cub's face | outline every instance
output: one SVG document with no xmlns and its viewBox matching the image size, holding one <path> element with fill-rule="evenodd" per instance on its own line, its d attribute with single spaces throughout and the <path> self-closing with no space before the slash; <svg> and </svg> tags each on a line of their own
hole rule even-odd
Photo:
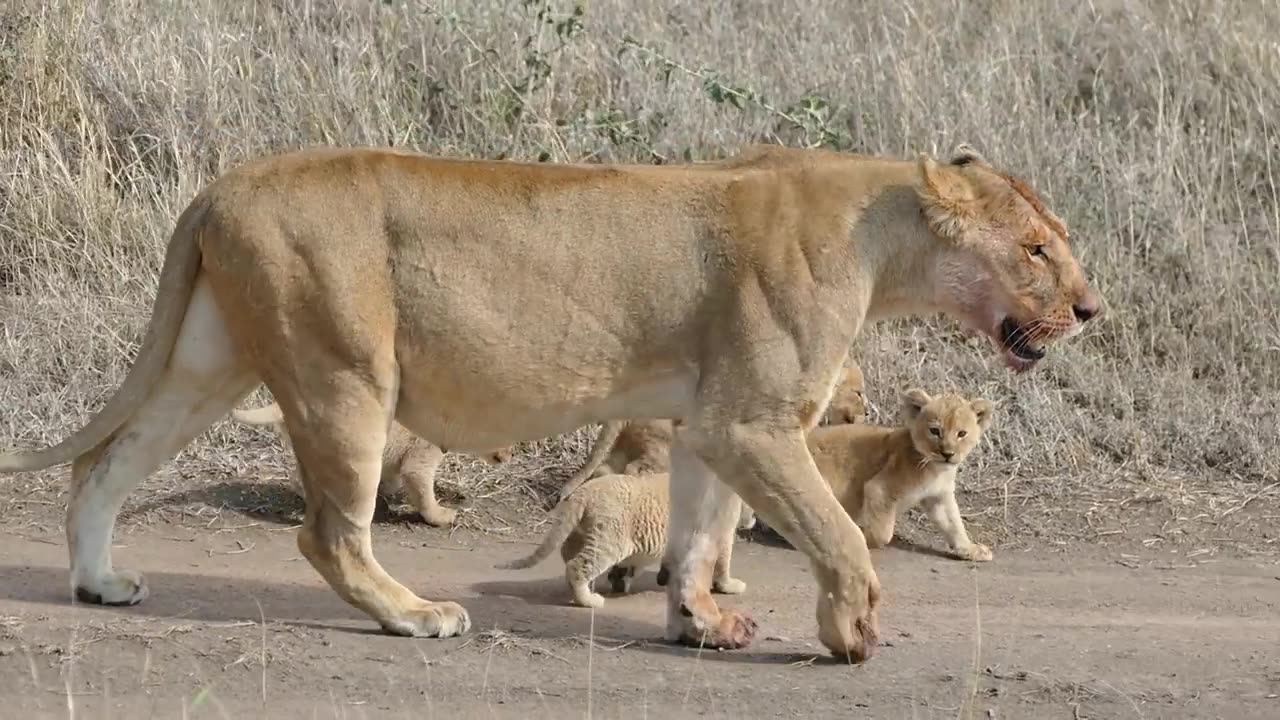
<svg viewBox="0 0 1280 720">
<path fill-rule="evenodd" d="M 866 413 L 865 384 L 863 374 L 858 366 L 852 365 L 843 369 L 842 373 L 821 423 L 823 425 L 853 424 L 864 421 Z"/>
<path fill-rule="evenodd" d="M 949 163 L 939 164 L 926 157 L 920 158 L 921 199 L 928 222 L 945 244 L 934 272 L 939 304 L 949 314 L 990 337 L 998 346 L 1008 366 L 1018 372 L 1029 370 L 1045 356 L 1047 344 L 1080 334 L 1085 324 L 1103 313 L 1101 299 L 1090 287 L 1069 245 L 1067 228 L 1023 181 L 996 170 L 969 148 L 962 146 Z"/>
<path fill-rule="evenodd" d="M 963 462 L 978 443 L 983 432 L 991 424 L 994 408 L 989 401 L 979 398 L 971 401 L 950 392 L 933 399 L 921 389 L 907 390 L 902 397 L 903 412 L 915 447 L 926 460 L 932 463 L 956 467 Z"/>
</svg>

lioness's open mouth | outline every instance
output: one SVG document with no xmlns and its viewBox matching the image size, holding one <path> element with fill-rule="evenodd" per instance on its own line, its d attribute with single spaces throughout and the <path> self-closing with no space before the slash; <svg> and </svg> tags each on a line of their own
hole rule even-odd
<svg viewBox="0 0 1280 720">
<path fill-rule="evenodd" d="M 1031 369 L 1036 363 L 1045 357 L 1046 353 L 1044 347 L 1035 343 L 1025 326 L 1018 323 L 1011 317 L 1006 317 L 1002 322 L 999 328 L 999 339 L 1006 363 L 1014 371 L 1021 372 Z"/>
</svg>

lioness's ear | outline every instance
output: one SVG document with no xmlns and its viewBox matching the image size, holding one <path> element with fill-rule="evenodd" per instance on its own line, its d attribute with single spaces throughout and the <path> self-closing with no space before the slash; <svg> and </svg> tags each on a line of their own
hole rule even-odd
<svg viewBox="0 0 1280 720">
<path fill-rule="evenodd" d="M 929 154 L 921 153 L 918 157 L 918 169 L 920 176 L 920 186 L 918 192 L 927 221 L 931 229 L 941 237 L 953 240 L 960 240 L 972 225 L 977 215 L 976 201 L 977 194 L 971 182 L 956 168 L 965 164 L 952 162 L 942 168 Z"/>
<path fill-rule="evenodd" d="M 970 402 L 971 409 L 975 413 L 979 427 L 985 431 L 990 425 L 993 419 L 994 411 L 994 405 L 988 400 L 981 398 L 977 398 Z"/>
<path fill-rule="evenodd" d="M 901 396 L 901 402 L 902 410 L 907 419 L 911 420 L 916 418 L 927 404 L 931 401 L 931 397 L 923 390 L 918 388 L 913 388 L 904 392 Z"/>
</svg>

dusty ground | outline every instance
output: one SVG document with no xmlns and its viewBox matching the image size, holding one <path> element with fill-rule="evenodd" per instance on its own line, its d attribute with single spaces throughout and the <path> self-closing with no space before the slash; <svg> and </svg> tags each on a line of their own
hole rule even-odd
<svg viewBox="0 0 1280 720">
<path fill-rule="evenodd" d="M 907 540 L 876 555 L 886 595 L 882 620 L 886 647 L 868 665 L 852 668 L 825 660 L 814 638 L 813 591 L 806 560 L 759 533 L 737 545 L 734 573 L 749 583 L 747 594 L 725 601 L 752 609 L 762 626 L 759 640 L 749 651 L 700 653 L 660 642 L 663 602 L 652 573 L 640 577 L 635 595 L 611 598 L 600 612 L 569 607 L 556 559 L 526 571 L 497 571 L 492 565 L 525 552 L 539 529 L 515 520 L 524 506 L 511 496 L 467 500 L 491 530 L 436 530 L 393 513 L 381 515 L 375 541 L 380 560 L 402 581 L 429 597 L 459 599 L 469 607 L 476 627 L 469 635 L 450 640 L 415 640 L 379 635 L 370 621 L 338 599 L 297 553 L 291 526 L 298 506 L 263 514 L 261 494 L 226 498 L 218 510 L 189 506 L 182 493 L 131 505 L 117 535 L 116 563 L 146 572 L 153 595 L 138 608 L 101 608 L 70 604 L 56 479 L 44 493 L 8 485 L 8 516 L 0 552 L 0 692 L 7 717 L 299 717 L 601 717 L 830 717 L 835 713 L 871 717 L 1180 718 L 1275 718 L 1280 714 L 1280 568 L 1273 554 L 1256 550 L 1195 550 L 1104 535 L 1094 542 L 996 543 L 996 561 L 979 567 L 933 554 L 941 539 L 919 523 L 906 522 Z M 978 517 L 972 530 L 980 540 L 991 540 Z"/>
</svg>

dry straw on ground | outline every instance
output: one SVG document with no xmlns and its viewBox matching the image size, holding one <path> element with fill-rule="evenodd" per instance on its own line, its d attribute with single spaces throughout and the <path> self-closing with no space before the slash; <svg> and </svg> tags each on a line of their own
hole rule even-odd
<svg viewBox="0 0 1280 720">
<path fill-rule="evenodd" d="M 1280 5 L 1219 0 L 915 1 L 559 2 L 282 2 L 16 1 L 0 9 L 0 446 L 51 443 L 85 421 L 120 381 L 145 326 L 163 245 L 177 213 L 202 185 L 233 164 L 264 153 L 313 144 L 388 144 L 462 156 L 646 162 L 719 156 L 745 140 L 819 144 L 875 153 L 943 152 L 964 140 L 1031 181 L 1070 224 L 1078 253 L 1110 305 L 1106 321 L 1055 353 L 1034 376 L 1015 379 L 991 363 L 988 348 L 940 320 L 886 324 L 868 331 L 858 347 L 879 417 L 887 420 L 902 386 L 951 387 L 998 400 L 1001 416 L 966 474 L 974 503 L 994 525 L 1052 529 L 1064 506 L 1102 528 L 1143 499 L 1167 519 L 1221 519 L 1259 499 L 1273 501 L 1280 460 L 1280 215 L 1276 192 L 1280 104 Z M 588 430 L 568 439 L 548 439 L 504 468 L 488 469 L 457 459 L 451 467 L 456 481 L 547 490 L 581 459 Z M 229 472 L 252 475 L 281 458 L 271 451 L 242 466 L 259 433 L 223 423 L 179 460 L 187 483 Z"/>
</svg>

